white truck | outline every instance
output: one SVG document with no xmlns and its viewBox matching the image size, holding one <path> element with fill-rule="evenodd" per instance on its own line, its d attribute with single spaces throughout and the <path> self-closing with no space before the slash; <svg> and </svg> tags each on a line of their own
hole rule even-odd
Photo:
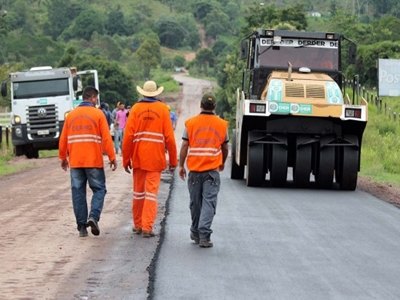
<svg viewBox="0 0 400 300">
<path fill-rule="evenodd" d="M 39 150 L 47 150 L 58 149 L 58 142 L 63 126 L 66 115 L 82 101 L 81 94 L 83 92 L 78 90 L 79 80 L 94 86 L 98 89 L 98 75 L 96 70 L 81 71 L 76 74 L 79 76 L 74 76 L 71 72 L 69 68 L 53 68 L 48 66 L 31 68 L 30 70 L 12 73 L 9 75 L 10 87 L 11 109 L 12 140 L 14 147 L 15 156 L 25 155 L 29 158 L 39 158 Z M 1 87 L 1 93 L 3 97 L 7 96 L 7 81 L 3 81 Z"/>
</svg>

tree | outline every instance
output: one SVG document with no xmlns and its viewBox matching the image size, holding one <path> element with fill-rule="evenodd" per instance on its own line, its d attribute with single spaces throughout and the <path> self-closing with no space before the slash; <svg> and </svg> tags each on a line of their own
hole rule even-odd
<svg viewBox="0 0 400 300">
<path fill-rule="evenodd" d="M 186 31 L 176 20 L 172 18 L 168 18 L 164 17 L 155 23 L 155 31 L 158 35 L 160 40 L 161 45 L 172 48 L 178 48 L 182 45 L 186 35 Z"/>
<path fill-rule="evenodd" d="M 110 35 L 118 34 L 119 35 L 125 35 L 127 34 L 127 30 L 125 22 L 124 14 L 119 10 L 114 10 L 109 13 L 107 17 L 107 20 L 105 24 L 105 32 Z"/>
<path fill-rule="evenodd" d="M 207 48 L 203 48 L 199 50 L 196 55 L 196 63 L 203 71 L 207 76 L 208 73 L 208 68 L 214 64 L 214 56 L 211 50 Z"/>
<path fill-rule="evenodd" d="M 204 18 L 206 31 L 207 36 L 214 38 L 221 34 L 226 34 L 227 29 L 231 27 L 230 26 L 229 18 L 223 11 L 216 9 L 214 9 Z"/>
<path fill-rule="evenodd" d="M 66 40 L 74 38 L 79 38 L 87 40 L 90 40 L 91 36 L 95 32 L 102 34 L 104 31 L 104 22 L 102 16 L 98 13 L 92 10 L 88 9 L 81 12 L 78 17 L 74 20 L 73 24 L 65 31 L 62 36 Z"/>
<path fill-rule="evenodd" d="M 151 69 L 156 67 L 161 63 L 161 59 L 160 44 L 158 40 L 154 39 L 146 39 L 135 53 L 143 69 L 143 72 L 144 78 L 148 79 L 150 76 Z"/>
<path fill-rule="evenodd" d="M 44 33 L 51 35 L 53 39 L 57 39 L 60 34 L 70 25 L 75 18 L 79 15 L 83 8 L 80 2 L 76 2 L 61 0 L 51 0 L 48 6 L 48 22 L 45 23 L 44 28 Z"/>
</svg>

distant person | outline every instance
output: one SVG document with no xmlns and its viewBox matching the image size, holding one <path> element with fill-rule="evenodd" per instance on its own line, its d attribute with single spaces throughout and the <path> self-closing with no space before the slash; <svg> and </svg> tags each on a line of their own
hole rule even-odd
<svg viewBox="0 0 400 300">
<path fill-rule="evenodd" d="M 111 112 L 110 112 L 108 103 L 102 102 L 104 103 L 101 103 L 100 107 L 104 114 L 106 118 L 109 127 L 109 129 L 112 123 L 112 117 Z"/>
<path fill-rule="evenodd" d="M 86 227 L 90 226 L 93 235 L 100 235 L 100 230 L 98 224 L 103 207 L 106 191 L 104 167 L 103 156 L 103 151 L 107 154 L 113 171 L 117 168 L 117 164 L 109 129 L 104 113 L 95 107 L 98 97 L 98 91 L 95 87 L 87 86 L 83 92 L 83 102 L 67 115 L 59 142 L 59 155 L 62 169 L 66 171 L 70 168 L 72 199 L 73 208 L 80 237 L 86 237 L 88 234 Z M 86 194 L 86 187 L 87 181 L 93 193 L 90 211 L 88 209 Z"/>
<path fill-rule="evenodd" d="M 176 112 L 173 110 L 172 109 L 170 105 L 167 105 L 168 109 L 169 109 L 171 122 L 174 130 L 176 129 L 177 119 L 178 119 L 177 116 Z"/>
<path fill-rule="evenodd" d="M 121 147 L 125 127 L 127 119 L 127 110 L 125 109 L 125 105 L 123 102 L 119 102 L 118 110 L 116 111 L 114 123 L 114 145 L 116 153 L 118 154 L 118 152 Z"/>
<path fill-rule="evenodd" d="M 216 210 L 218 193 L 220 189 L 220 177 L 219 172 L 223 171 L 225 162 L 228 155 L 228 145 L 229 139 L 227 122 L 215 115 L 214 111 L 216 107 L 216 100 L 214 96 L 210 94 L 204 94 L 201 100 L 201 113 L 185 121 L 185 129 L 182 137 L 183 141 L 181 146 L 179 160 L 179 175 L 184 181 L 186 177 L 185 161 L 189 170 L 188 181 L 188 186 L 190 197 L 190 207 L 192 223 L 190 230 L 190 238 L 202 248 L 214 247 L 210 238 L 212 233 L 211 226 Z"/>
<path fill-rule="evenodd" d="M 161 176 L 161 172 L 167 167 L 166 156 L 166 149 L 168 150 L 169 160 L 169 170 L 173 171 L 177 165 L 177 152 L 174 134 L 168 111 L 167 106 L 155 97 L 163 92 L 163 87 L 158 87 L 154 81 L 148 81 L 144 83 L 143 88 L 137 86 L 137 91 L 144 97 L 134 104 L 130 111 L 129 117 L 125 129 L 122 148 L 123 160 L 123 165 L 127 174 L 133 168 L 133 197 L 132 204 L 133 226 L 133 232 L 140 234 L 146 238 L 155 236 L 153 229 L 157 213 L 157 199 Z"/>
</svg>

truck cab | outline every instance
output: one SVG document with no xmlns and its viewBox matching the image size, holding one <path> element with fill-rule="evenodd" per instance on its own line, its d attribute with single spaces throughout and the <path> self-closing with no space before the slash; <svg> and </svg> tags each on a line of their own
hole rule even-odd
<svg viewBox="0 0 400 300">
<path fill-rule="evenodd" d="M 10 87 L 11 109 L 12 140 L 14 147 L 16 156 L 25 155 L 29 158 L 38 158 L 39 154 L 39 150 L 45 149 L 47 150 L 58 149 L 58 140 L 61 133 L 66 115 L 83 100 L 75 95 L 77 84 L 76 84 L 69 68 L 53 68 L 49 66 L 33 67 L 26 71 L 15 72 L 9 75 Z M 83 74 L 90 74 L 94 77 L 94 81 L 98 89 L 97 71 L 93 70 L 77 72 Z M 3 81 L 1 91 L 3 96 L 7 96 L 7 81 Z"/>
</svg>

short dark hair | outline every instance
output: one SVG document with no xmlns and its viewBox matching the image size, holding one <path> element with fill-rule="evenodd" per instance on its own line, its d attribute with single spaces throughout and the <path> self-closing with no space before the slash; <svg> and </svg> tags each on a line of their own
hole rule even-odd
<svg viewBox="0 0 400 300">
<path fill-rule="evenodd" d="M 205 109 L 206 110 L 214 110 L 216 106 L 216 99 L 214 95 L 209 93 L 207 93 L 203 95 L 201 102 L 201 108 Z"/>
<path fill-rule="evenodd" d="M 91 86 L 87 86 L 87 88 L 86 86 L 83 92 L 83 99 L 89 99 L 93 97 L 98 95 L 99 93 L 99 92 L 95 87 Z"/>
</svg>

